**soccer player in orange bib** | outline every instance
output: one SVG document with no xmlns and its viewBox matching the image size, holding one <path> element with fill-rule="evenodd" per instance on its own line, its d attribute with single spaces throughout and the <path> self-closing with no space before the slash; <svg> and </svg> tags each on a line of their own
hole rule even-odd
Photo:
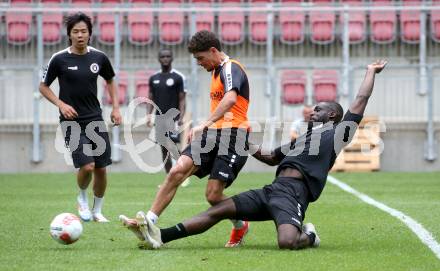
<svg viewBox="0 0 440 271">
<path fill-rule="evenodd" d="M 197 61 L 198 64 L 212 74 L 210 97 L 211 101 L 210 114 L 207 120 L 192 129 L 189 136 L 189 144 L 170 171 L 157 193 L 151 208 L 146 214 L 142 211 L 138 212 L 136 218 L 140 221 L 147 219 L 156 224 L 159 216 L 172 200 L 180 184 L 189 176 L 194 175 L 201 178 L 209 175 L 205 195 L 208 202 L 214 206 L 227 198 L 223 193 L 224 189 L 231 185 L 246 162 L 248 155 L 248 141 L 249 127 L 247 115 L 249 100 L 249 82 L 243 67 L 239 62 L 230 58 L 222 51 L 220 42 L 213 32 L 205 31 L 199 31 L 191 38 L 188 49 Z M 233 227 L 229 240 L 225 247 L 235 247 L 240 245 L 249 228 L 249 222 L 238 220 L 231 220 Z M 123 223 L 129 218 L 121 214 L 120 218 Z"/>
</svg>

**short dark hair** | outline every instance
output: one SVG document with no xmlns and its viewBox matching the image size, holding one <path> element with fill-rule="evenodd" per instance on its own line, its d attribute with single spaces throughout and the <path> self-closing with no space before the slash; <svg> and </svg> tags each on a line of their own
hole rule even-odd
<svg viewBox="0 0 440 271">
<path fill-rule="evenodd" d="M 336 113 L 334 120 L 335 123 L 339 123 L 342 119 L 343 115 L 343 110 L 342 106 L 338 103 L 333 101 L 329 101 L 327 102 L 326 102 L 330 110 Z"/>
<path fill-rule="evenodd" d="M 219 51 L 221 51 L 221 45 L 219 40 L 214 33 L 206 30 L 203 30 L 196 33 L 192 36 L 188 46 L 188 51 L 192 54 L 199 52 L 202 52 L 207 51 L 212 47 L 216 48 Z"/>
<path fill-rule="evenodd" d="M 173 52 L 170 48 L 164 47 L 163 47 L 159 49 L 158 53 L 158 57 L 160 57 L 160 54 L 165 51 L 169 51 L 171 53 L 171 57 L 173 57 Z"/>
<path fill-rule="evenodd" d="M 92 34 L 92 25 L 91 18 L 87 15 L 81 12 L 77 12 L 77 13 L 67 16 L 65 21 L 67 33 L 67 35 L 69 38 L 69 42 L 71 45 L 70 34 L 70 33 L 73 27 L 78 23 L 82 21 L 83 22 L 87 25 L 88 30 L 89 34 L 89 41 L 87 42 L 90 42 L 90 38 Z"/>
</svg>

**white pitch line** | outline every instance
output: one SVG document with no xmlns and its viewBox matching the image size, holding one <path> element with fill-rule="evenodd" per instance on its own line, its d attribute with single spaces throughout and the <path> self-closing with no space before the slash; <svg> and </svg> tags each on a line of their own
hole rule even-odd
<svg viewBox="0 0 440 271">
<path fill-rule="evenodd" d="M 422 225 L 412 218 L 405 214 L 382 203 L 377 201 L 370 197 L 358 191 L 346 184 L 331 176 L 328 176 L 327 180 L 331 183 L 337 186 L 343 190 L 349 193 L 354 195 L 366 203 L 376 207 L 381 210 L 395 217 L 401 221 L 409 227 L 423 243 L 431 249 L 436 256 L 436 257 L 440 259 L 440 245 L 429 231 L 425 229 Z"/>
</svg>

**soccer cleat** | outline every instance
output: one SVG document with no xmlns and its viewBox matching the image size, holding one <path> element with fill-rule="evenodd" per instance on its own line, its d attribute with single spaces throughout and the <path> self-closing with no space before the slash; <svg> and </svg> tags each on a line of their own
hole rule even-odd
<svg viewBox="0 0 440 271">
<path fill-rule="evenodd" d="M 190 178 L 189 177 L 185 179 L 185 180 L 181 185 L 181 187 L 185 187 L 189 186 L 190 182 Z"/>
<path fill-rule="evenodd" d="M 304 224 L 302 228 L 303 228 L 303 232 L 306 234 L 313 233 L 315 234 L 315 239 L 312 245 L 311 243 L 312 248 L 313 247 L 318 247 L 320 244 L 320 239 L 316 231 L 315 226 L 311 223 L 307 223 L 305 224 Z"/>
<path fill-rule="evenodd" d="M 244 238 L 248 232 L 249 230 L 249 225 L 250 225 L 248 221 L 243 221 L 243 226 L 239 229 L 237 229 L 233 228 L 231 232 L 230 239 L 225 245 L 225 247 L 237 247 L 243 244 L 244 242 Z"/>
<path fill-rule="evenodd" d="M 93 213 L 93 219 L 95 222 L 102 223 L 106 223 L 110 222 L 109 220 L 102 215 L 102 213 Z"/>
<path fill-rule="evenodd" d="M 161 233 L 159 228 L 146 216 L 144 212 L 140 211 L 136 214 L 136 219 L 139 226 L 139 229 L 143 236 L 144 240 L 144 241 L 139 244 L 139 247 L 156 249 L 160 248 L 163 244 L 161 238 Z"/>
<path fill-rule="evenodd" d="M 120 214 L 119 219 L 126 228 L 133 232 L 138 239 L 142 241 L 146 241 L 145 240 L 141 231 L 140 230 L 136 219 L 131 219 L 125 216 L 125 215 L 121 215 Z"/>
<path fill-rule="evenodd" d="M 87 222 L 91 220 L 92 218 L 92 214 L 90 210 L 87 202 L 80 199 L 79 195 L 77 198 L 77 203 L 78 213 L 82 221 Z"/>
</svg>

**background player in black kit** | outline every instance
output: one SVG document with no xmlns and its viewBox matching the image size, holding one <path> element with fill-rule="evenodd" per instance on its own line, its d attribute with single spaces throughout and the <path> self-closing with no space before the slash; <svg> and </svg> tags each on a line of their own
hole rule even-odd
<svg viewBox="0 0 440 271">
<path fill-rule="evenodd" d="M 77 199 L 79 215 L 83 221 L 93 220 L 99 222 L 109 222 L 102 214 L 102 205 L 107 183 L 106 166 L 111 165 L 111 149 L 108 135 L 103 119 L 99 101 L 97 97 L 97 79 L 99 74 L 106 80 L 113 103 L 113 109 L 111 113 L 111 121 L 118 126 L 121 122 L 116 86 L 113 80 L 115 74 L 108 58 L 103 52 L 88 46 L 92 31 L 91 19 L 83 13 L 77 13 L 67 17 L 66 22 L 67 34 L 69 38 L 70 47 L 54 54 L 49 61 L 40 84 L 40 91 L 42 95 L 59 108 L 60 114 L 60 121 L 66 140 L 66 146 L 70 149 L 75 168 L 79 168 L 77 175 L 77 181 L 80 191 Z M 93 186 L 94 196 L 94 202 L 92 212 L 89 208 L 87 197 L 87 188 L 93 176 L 94 182 Z M 49 87 L 57 77 L 59 84 L 59 99 Z"/>
<path fill-rule="evenodd" d="M 164 114 L 171 109 L 177 109 L 180 113 L 175 120 L 178 125 L 182 125 L 186 106 L 186 101 L 185 76 L 180 72 L 172 68 L 173 55 L 171 49 L 161 49 L 158 54 L 158 60 L 161 66 L 161 70 L 152 75 L 149 80 L 149 99 L 153 101 L 161 111 L 156 110 L 156 116 L 159 115 Z M 159 138 L 168 137 L 175 143 L 180 143 L 180 135 L 177 133 L 167 133 L 163 135 L 159 135 L 160 131 L 166 133 L 162 127 L 156 127 L 156 139 L 161 145 L 162 158 L 165 164 L 164 168 L 168 174 L 172 166 L 172 161 L 168 146 L 164 146 Z M 147 125 L 151 127 L 152 123 L 151 115 L 154 109 L 153 105 L 148 105 L 147 114 Z M 161 124 L 156 122 L 157 126 Z"/>
<path fill-rule="evenodd" d="M 349 144 L 357 127 L 360 122 L 373 89 L 375 74 L 380 72 L 386 65 L 386 61 L 376 61 L 368 66 L 364 80 L 355 99 L 344 116 L 342 106 L 335 102 L 322 102 L 316 105 L 312 114 L 307 133 L 276 149 L 266 156 L 259 148 L 252 156 L 269 165 L 278 165 L 274 182 L 260 189 L 244 192 L 223 201 L 204 212 L 188 220 L 166 229 L 160 229 L 147 217 L 142 221 L 127 218 L 123 223 L 135 233 L 145 246 L 152 248 L 159 248 L 165 243 L 188 236 L 202 233 L 224 219 L 240 219 L 252 221 L 274 220 L 276 224 L 278 236 L 278 246 L 282 249 L 296 249 L 319 246 L 320 240 L 312 223 L 303 224 L 304 215 L 309 202 L 317 201 L 325 185 L 328 173 L 335 161 L 337 155 L 344 145 Z"/>
</svg>

